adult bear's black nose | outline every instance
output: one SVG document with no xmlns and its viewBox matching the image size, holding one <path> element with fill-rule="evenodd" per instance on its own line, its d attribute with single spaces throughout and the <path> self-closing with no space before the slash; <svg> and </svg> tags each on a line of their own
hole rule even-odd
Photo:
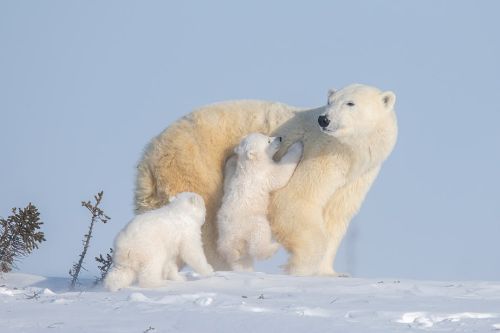
<svg viewBox="0 0 500 333">
<path fill-rule="evenodd" d="M 330 121 L 327 117 L 326 115 L 320 115 L 318 119 L 318 123 L 320 127 L 325 128 L 329 125 Z"/>
</svg>

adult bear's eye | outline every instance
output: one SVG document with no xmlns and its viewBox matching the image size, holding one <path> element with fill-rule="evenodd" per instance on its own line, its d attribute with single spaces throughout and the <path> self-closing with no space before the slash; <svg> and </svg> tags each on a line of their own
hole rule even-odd
<svg viewBox="0 0 500 333">
<path fill-rule="evenodd" d="M 347 102 L 346 105 L 350 107 L 356 106 L 355 105 L 355 103 L 353 102 Z"/>
</svg>

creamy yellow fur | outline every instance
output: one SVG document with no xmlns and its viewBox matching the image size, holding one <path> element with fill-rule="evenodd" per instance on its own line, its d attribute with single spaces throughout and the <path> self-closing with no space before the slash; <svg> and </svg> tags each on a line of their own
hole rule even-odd
<svg viewBox="0 0 500 333">
<path fill-rule="evenodd" d="M 218 270 L 227 269 L 227 265 L 216 252 L 217 230 L 214 217 L 221 203 L 224 164 L 241 138 L 254 131 L 274 136 L 282 136 L 285 140 L 276 156 L 277 160 L 284 155 L 290 145 L 299 140 L 304 144 L 303 157 L 289 183 L 272 195 L 269 211 L 269 218 L 274 236 L 291 254 L 288 266 L 289 273 L 300 275 L 334 275 L 333 262 L 338 247 L 350 220 L 358 210 L 382 163 L 392 150 L 396 140 L 397 131 L 396 118 L 391 106 L 383 116 L 367 121 L 359 140 L 351 141 L 337 138 L 322 131 L 318 125 L 318 116 L 331 111 L 331 106 L 302 110 L 284 104 L 259 101 L 232 101 L 203 107 L 180 119 L 154 138 L 147 148 L 139 165 L 136 188 L 136 211 L 140 212 L 156 208 L 168 202 L 168 198 L 180 192 L 190 191 L 201 194 L 205 201 L 207 210 L 206 221 L 202 230 L 205 253 L 209 262 Z M 376 112 L 384 105 L 381 101 L 382 92 L 375 88 L 357 85 L 344 88 L 338 96 L 353 94 L 359 98 L 361 107 L 373 108 Z"/>
</svg>

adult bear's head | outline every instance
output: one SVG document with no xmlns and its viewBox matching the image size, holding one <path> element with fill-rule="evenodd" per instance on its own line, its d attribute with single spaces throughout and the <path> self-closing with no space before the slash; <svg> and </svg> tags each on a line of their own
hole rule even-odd
<svg viewBox="0 0 500 333">
<path fill-rule="evenodd" d="M 392 117 L 396 97 L 394 93 L 390 91 L 382 92 L 377 88 L 359 84 L 354 84 L 337 91 L 330 90 L 328 94 L 328 101 L 324 111 L 318 118 L 318 123 L 323 133 L 330 135 L 336 138 L 340 141 L 349 142 L 369 135 L 378 128 L 381 123 Z"/>
</svg>

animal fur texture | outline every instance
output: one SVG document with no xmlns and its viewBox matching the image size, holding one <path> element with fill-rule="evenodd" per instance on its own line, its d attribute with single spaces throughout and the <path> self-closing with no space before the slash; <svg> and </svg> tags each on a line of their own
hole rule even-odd
<svg viewBox="0 0 500 333">
<path fill-rule="evenodd" d="M 253 271 L 253 258 L 261 260 L 269 258 L 278 250 L 279 244 L 272 241 L 272 235 L 267 216 L 270 193 L 286 185 L 293 173 L 302 155 L 302 144 L 298 142 L 291 146 L 286 155 L 278 162 L 273 161 L 273 157 L 281 147 L 282 137 L 271 137 L 258 133 L 252 133 L 244 138 L 235 150 L 236 155 L 231 157 L 226 164 L 224 176 L 224 194 L 221 207 L 217 213 L 218 241 L 218 251 L 234 271 Z"/>
<path fill-rule="evenodd" d="M 131 285 L 136 279 L 140 287 L 150 288 L 164 286 L 167 279 L 174 280 L 181 280 L 185 279 L 179 273 L 178 263 L 179 259 L 191 266 L 195 271 L 203 275 L 211 274 L 213 270 L 207 261 L 203 251 L 201 237 L 201 227 L 205 220 L 205 205 L 202 197 L 194 193 L 185 192 L 177 195 L 166 206 L 137 215 L 116 237 L 114 246 L 113 265 L 104 281 L 104 286 L 109 290 L 114 291 Z"/>
<path fill-rule="evenodd" d="M 336 92 L 329 92 L 326 105 L 311 109 L 300 109 L 280 103 L 247 100 L 227 102 L 201 107 L 172 124 L 150 142 L 138 166 L 135 198 L 136 210 L 142 212 L 162 206 L 175 194 L 185 191 L 200 193 L 205 200 L 207 211 L 206 221 L 202 233 L 205 253 L 209 262 L 217 269 L 228 269 L 229 266 L 216 250 L 218 235 L 215 221 L 223 193 L 223 171 L 225 163 L 242 137 L 254 132 L 283 137 L 283 144 L 274 159 L 279 160 L 294 142 L 301 141 L 304 146 L 303 156 L 288 184 L 272 194 L 268 210 L 268 216 L 275 239 L 288 250 L 290 256 L 287 266 L 288 273 L 299 275 L 334 275 L 333 262 L 339 245 L 350 221 L 359 209 L 382 164 L 392 151 L 397 139 L 397 122 L 394 110 L 395 96 L 393 92 L 385 92 L 373 87 L 356 84 L 346 87 Z M 324 128 L 319 124 L 321 116 L 327 117 L 330 123 Z"/>
</svg>

